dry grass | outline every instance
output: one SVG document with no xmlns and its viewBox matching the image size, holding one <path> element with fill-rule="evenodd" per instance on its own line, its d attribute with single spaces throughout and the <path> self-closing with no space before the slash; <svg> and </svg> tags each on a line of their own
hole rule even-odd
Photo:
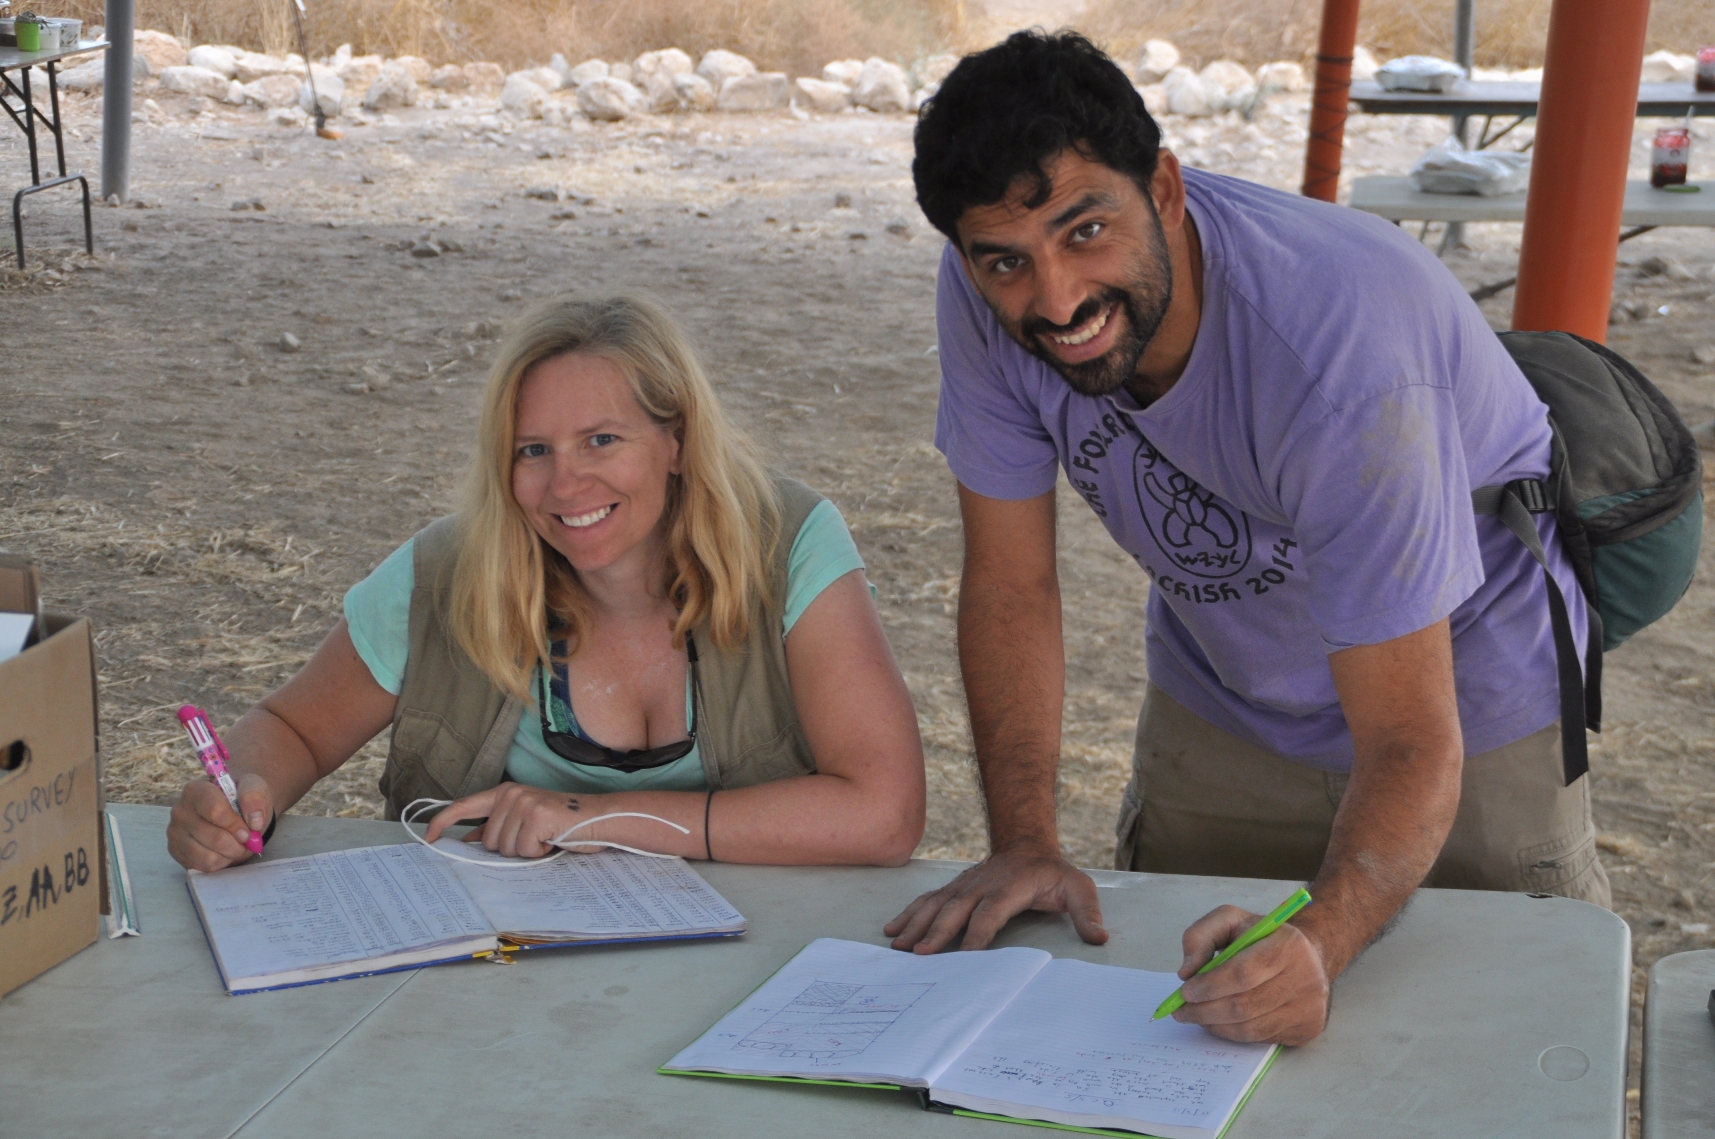
<svg viewBox="0 0 1715 1139">
<path fill-rule="evenodd" d="M 1132 57 L 1147 38 L 1171 39 L 1193 64 L 1200 65 L 1218 58 L 1231 58 L 1252 66 L 1277 59 L 1309 61 L 1315 53 L 1321 7 L 1319 0 L 1092 0 L 1078 25 L 1121 58 Z M 1364 0 L 1358 38 L 1381 58 L 1417 53 L 1451 57 L 1455 0 Z M 1487 0 L 1477 5 L 1476 65 L 1487 67 L 1521 68 L 1541 65 L 1551 0 Z M 1648 51 L 1664 48 L 1687 54 L 1701 44 L 1715 43 L 1715 7 L 1706 0 L 1656 0 L 1652 5 Z"/>
<path fill-rule="evenodd" d="M 492 60 L 510 66 L 544 63 L 557 50 L 574 63 L 585 58 L 630 59 L 645 51 L 676 45 L 696 56 L 717 46 L 742 53 L 764 68 L 817 76 L 828 60 L 876 55 L 906 63 L 964 39 L 963 0 L 627 0 L 325 0 L 310 3 L 305 21 L 312 54 L 321 55 L 348 41 L 357 53 L 422 56 L 432 61 Z M 297 48 L 289 0 L 258 4 L 237 0 L 137 0 L 137 26 L 168 30 L 190 43 L 227 43 L 279 53 Z M 65 10 L 95 24 L 103 21 L 103 0 L 67 0 Z"/>
</svg>

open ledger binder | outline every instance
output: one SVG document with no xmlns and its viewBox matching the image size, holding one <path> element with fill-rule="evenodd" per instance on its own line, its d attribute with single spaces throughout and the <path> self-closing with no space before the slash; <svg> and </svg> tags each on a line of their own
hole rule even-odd
<svg viewBox="0 0 1715 1139">
<path fill-rule="evenodd" d="M 502 949 L 739 936 L 746 920 L 681 859 L 654 858 L 614 851 L 563 856 L 528 866 L 445 837 L 436 844 L 482 864 L 448 860 L 420 843 L 379 846 L 239 865 L 210 874 L 187 872 L 187 884 L 227 991 L 237 994 L 350 978 L 485 956 Z"/>
<path fill-rule="evenodd" d="M 715 1025 L 658 1070 L 663 1073 L 917 1089 L 931 1110 L 1094 1133 L 1174 1139 L 1215 1139 L 1224 1133 L 1278 1052 L 1278 1046 L 1226 1042 L 1197 1026 L 1149 1019 L 1160 1001 L 1181 983 L 1175 975 L 1092 964 L 1022 947 L 923 957 L 850 941 L 821 939 L 811 943 Z"/>
</svg>

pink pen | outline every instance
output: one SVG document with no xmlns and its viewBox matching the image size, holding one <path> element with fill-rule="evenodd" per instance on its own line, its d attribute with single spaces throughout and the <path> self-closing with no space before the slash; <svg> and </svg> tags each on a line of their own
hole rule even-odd
<svg viewBox="0 0 1715 1139">
<path fill-rule="evenodd" d="M 195 751 L 210 779 L 220 787 L 234 810 L 241 818 L 236 787 L 226 767 L 228 753 L 203 712 L 195 706 L 186 704 L 179 709 L 178 717 L 185 728 Z M 263 838 L 259 831 L 252 829 L 244 845 L 253 853 L 260 854 L 263 848 Z"/>
</svg>

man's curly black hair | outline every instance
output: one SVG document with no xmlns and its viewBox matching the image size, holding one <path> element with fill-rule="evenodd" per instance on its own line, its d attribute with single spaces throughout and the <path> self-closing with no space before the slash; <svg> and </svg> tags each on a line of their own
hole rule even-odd
<svg viewBox="0 0 1715 1139">
<path fill-rule="evenodd" d="M 1043 168 L 1068 147 L 1132 178 L 1146 195 L 1157 163 L 1161 131 L 1126 75 L 1096 46 L 1078 33 L 1045 34 L 1035 30 L 1016 33 L 1000 44 L 962 59 L 924 108 L 915 130 L 913 175 L 918 201 L 928 221 L 957 244 L 956 222 L 968 207 L 998 203 L 1020 178 L 1034 179 L 1036 188 L 1024 204 L 1035 209 L 1053 192 Z"/>
</svg>

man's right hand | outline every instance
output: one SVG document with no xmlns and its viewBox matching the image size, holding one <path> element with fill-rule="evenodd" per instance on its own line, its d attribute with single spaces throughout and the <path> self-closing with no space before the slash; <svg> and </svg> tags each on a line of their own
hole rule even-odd
<svg viewBox="0 0 1715 1139">
<path fill-rule="evenodd" d="M 995 853 L 938 890 L 920 896 L 883 928 L 894 948 L 928 955 L 948 948 L 963 929 L 962 950 L 984 949 L 1011 918 L 1027 910 L 1068 913 L 1083 941 L 1102 945 L 1109 936 L 1102 925 L 1096 886 L 1091 878 L 1062 858 L 1057 849 L 1042 847 L 1014 847 Z"/>
<path fill-rule="evenodd" d="M 172 809 L 168 830 L 168 845 L 171 856 L 183 866 L 203 872 L 211 872 L 249 859 L 253 855 L 243 844 L 252 831 L 263 832 L 274 815 L 272 795 L 267 783 L 260 775 L 248 774 L 236 777 L 240 805 L 244 818 L 235 813 L 220 788 L 210 780 L 200 779 L 188 783 Z"/>
</svg>

